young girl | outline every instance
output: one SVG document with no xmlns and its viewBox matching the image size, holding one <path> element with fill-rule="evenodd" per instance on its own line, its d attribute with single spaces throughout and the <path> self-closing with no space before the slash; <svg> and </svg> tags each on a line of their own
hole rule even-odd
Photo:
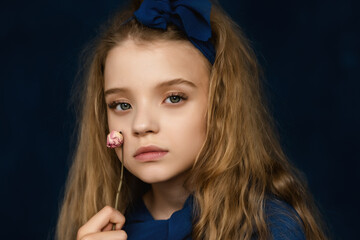
<svg viewBox="0 0 360 240">
<path fill-rule="evenodd" d="M 57 228 L 57 240 L 120 239 L 325 239 L 316 208 L 305 186 L 296 170 L 287 161 L 275 133 L 271 118 L 262 98 L 259 67 L 254 54 L 240 30 L 224 13 L 217 4 L 212 4 L 207 0 L 150 0 L 138 1 L 134 0 L 131 6 L 116 15 L 95 45 L 86 80 L 82 86 L 78 144 L 66 186 L 65 198 L 62 206 Z M 107 133 L 115 131 L 123 137 L 123 147 L 112 149 L 106 147 Z M 119 200 L 119 207 L 113 208 L 119 181 L 122 175 L 122 166 L 125 166 Z"/>
</svg>

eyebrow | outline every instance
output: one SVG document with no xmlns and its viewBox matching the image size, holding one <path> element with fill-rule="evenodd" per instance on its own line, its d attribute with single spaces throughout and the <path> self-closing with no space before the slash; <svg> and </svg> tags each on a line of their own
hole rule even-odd
<svg viewBox="0 0 360 240">
<path fill-rule="evenodd" d="M 196 86 L 193 82 L 180 78 L 176 78 L 178 79 L 175 79 L 160 83 L 155 87 L 159 89 L 162 88 L 175 85 L 179 85 L 184 84 L 189 86 L 193 88 L 196 88 Z M 105 91 L 105 97 L 108 95 L 121 92 L 126 92 L 130 91 L 126 88 L 113 88 Z"/>
</svg>

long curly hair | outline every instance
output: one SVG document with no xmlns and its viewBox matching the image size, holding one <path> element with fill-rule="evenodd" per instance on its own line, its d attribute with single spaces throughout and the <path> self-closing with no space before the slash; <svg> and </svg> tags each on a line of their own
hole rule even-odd
<svg viewBox="0 0 360 240">
<path fill-rule="evenodd" d="M 216 50 L 215 62 L 210 68 L 210 73 L 206 140 L 196 159 L 186 184 L 194 190 L 194 207 L 199 217 L 193 222 L 193 239 L 251 239 L 255 231 L 259 239 L 270 239 L 270 233 L 266 222 L 265 203 L 267 196 L 271 195 L 286 202 L 295 209 L 301 220 L 307 239 L 326 239 L 319 213 L 301 175 L 287 160 L 278 139 L 274 122 L 266 106 L 261 81 L 261 71 L 254 53 L 248 41 L 240 29 L 224 12 L 215 1 L 211 13 L 212 41 Z M 109 22 L 100 37 L 92 43 L 87 55 L 86 74 L 75 90 L 74 94 L 78 112 L 77 133 L 77 143 L 67 181 L 56 232 L 56 239 L 61 240 L 76 239 L 77 230 L 105 205 L 114 205 L 115 194 L 120 174 L 120 162 L 113 150 L 107 149 L 105 143 L 108 131 L 106 108 L 104 93 L 104 68 L 107 55 L 109 51 L 123 41 L 130 38 L 137 41 L 174 40 L 188 41 L 185 35 L 174 26 L 170 25 L 166 31 L 145 27 L 134 19 L 123 24 L 141 4 L 141 0 L 133 0 L 131 5 L 116 14 Z M 124 211 L 134 200 L 145 192 L 150 187 L 125 170 L 125 176 L 119 210 Z"/>
</svg>

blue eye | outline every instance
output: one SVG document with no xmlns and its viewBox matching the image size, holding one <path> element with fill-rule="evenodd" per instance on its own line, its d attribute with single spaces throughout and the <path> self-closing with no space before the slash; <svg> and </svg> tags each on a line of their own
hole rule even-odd
<svg viewBox="0 0 360 240">
<path fill-rule="evenodd" d="M 170 103 L 179 103 L 179 102 L 187 99 L 188 98 L 184 95 L 179 93 L 174 94 L 176 93 L 172 93 L 171 95 L 167 97 L 165 101 L 168 99 L 169 99 Z"/>
<path fill-rule="evenodd" d="M 108 106 L 110 109 L 114 109 L 116 112 L 120 112 L 128 110 L 132 108 L 132 107 L 129 103 L 117 101 L 116 101 L 109 103 Z M 186 95 L 185 95 L 181 93 L 172 93 L 166 97 L 165 102 L 166 103 L 173 104 L 177 104 L 187 99 Z"/>
<path fill-rule="evenodd" d="M 118 111 L 124 111 L 130 109 L 131 109 L 131 105 L 127 103 L 123 102 L 113 102 L 109 104 L 108 103 L 108 107 L 111 109 L 116 109 Z"/>
</svg>

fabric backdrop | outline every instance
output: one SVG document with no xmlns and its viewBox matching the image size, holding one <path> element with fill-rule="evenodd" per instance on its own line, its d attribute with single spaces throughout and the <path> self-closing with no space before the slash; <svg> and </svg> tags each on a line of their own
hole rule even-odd
<svg viewBox="0 0 360 240">
<path fill-rule="evenodd" d="M 264 69 L 266 77 L 265 85 L 271 108 L 281 135 L 281 142 L 290 159 L 305 175 L 311 190 L 324 215 L 335 239 L 354 239 L 358 236 L 359 196 L 359 121 L 359 96 L 360 42 L 358 1 L 346 0 L 315 0 L 311 1 L 297 0 L 293 1 L 243 0 L 238 1 L 220 0 L 221 4 L 234 20 L 239 24 L 250 39 Z M 1 226 L 0 239 L 52 239 L 58 214 L 59 201 L 62 197 L 73 145 L 74 113 L 69 104 L 71 89 L 79 67 L 79 57 L 83 47 L 99 32 L 99 27 L 119 5 L 122 1 L 68 1 L 34 1 L 17 0 L 2 2 L 0 9 L 0 46 L 1 50 L 0 85 L 1 132 L 0 153 L 1 199 L 0 206 Z"/>
</svg>

